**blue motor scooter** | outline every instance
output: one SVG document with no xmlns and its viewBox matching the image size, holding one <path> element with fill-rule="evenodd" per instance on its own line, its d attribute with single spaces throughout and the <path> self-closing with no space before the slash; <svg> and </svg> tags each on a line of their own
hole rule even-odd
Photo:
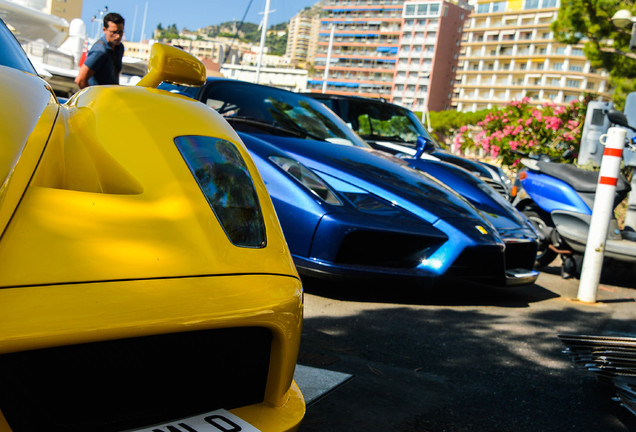
<svg viewBox="0 0 636 432">
<path fill-rule="evenodd" d="M 599 172 L 582 169 L 570 164 L 559 163 L 539 158 L 526 157 L 520 161 L 525 166 L 518 172 L 513 189 L 513 206 L 526 215 L 539 234 L 539 248 L 535 263 L 537 267 L 548 266 L 559 254 L 562 259 L 561 275 L 566 278 L 571 277 L 579 277 L 589 229 Z M 611 220 L 605 250 L 605 257 L 624 262 L 636 262 L 636 233 L 630 227 L 620 231 L 615 215 Z M 630 185 L 626 178 L 621 174 L 618 181 L 614 203 L 614 208 L 625 199 L 630 190 Z M 607 113 L 612 124 L 632 129 L 623 113 L 614 110 Z M 635 151 L 628 147 L 625 151 Z"/>
</svg>

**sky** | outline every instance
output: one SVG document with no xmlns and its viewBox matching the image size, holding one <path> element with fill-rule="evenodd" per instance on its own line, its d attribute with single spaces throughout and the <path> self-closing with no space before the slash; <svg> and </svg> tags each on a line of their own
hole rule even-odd
<svg viewBox="0 0 636 432">
<path fill-rule="evenodd" d="M 83 0 L 82 15 L 89 37 L 102 36 L 101 12 L 106 6 L 110 12 L 119 12 L 126 20 L 125 29 L 127 40 L 139 41 L 143 30 L 146 38 L 150 37 L 160 22 L 165 27 L 175 24 L 180 31 L 184 28 L 192 30 L 228 21 L 241 20 L 249 6 L 249 10 L 245 19 L 246 22 L 258 23 L 262 21 L 267 0 Z M 315 4 L 318 0 L 270 0 L 270 13 L 268 17 L 268 27 L 272 25 L 287 21 L 305 7 Z M 97 21 L 91 22 L 93 16 L 98 17 Z M 146 19 L 144 24 L 144 14 Z"/>
</svg>

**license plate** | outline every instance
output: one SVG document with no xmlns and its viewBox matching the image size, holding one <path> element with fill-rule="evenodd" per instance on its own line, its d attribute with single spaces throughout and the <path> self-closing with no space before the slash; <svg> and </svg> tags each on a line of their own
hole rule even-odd
<svg viewBox="0 0 636 432">
<path fill-rule="evenodd" d="M 203 414 L 171 422 L 141 429 L 136 429 L 128 432 L 240 432 L 259 432 L 261 431 L 238 417 L 225 410 L 221 409 Z"/>
</svg>

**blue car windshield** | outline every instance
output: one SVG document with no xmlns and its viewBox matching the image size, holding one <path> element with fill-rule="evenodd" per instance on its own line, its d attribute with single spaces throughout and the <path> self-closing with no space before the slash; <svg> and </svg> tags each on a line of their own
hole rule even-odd
<svg viewBox="0 0 636 432">
<path fill-rule="evenodd" d="M 0 17 L 0 45 L 3 49 L 0 49 L 0 65 L 20 70 L 34 74 L 36 74 L 36 72 L 25 53 L 13 34 L 7 27 L 3 20 Z"/>
<path fill-rule="evenodd" d="M 274 135 L 284 135 L 368 148 L 368 144 L 353 132 L 341 119 L 319 102 L 305 96 L 272 87 L 252 84 L 247 82 L 224 80 L 211 80 L 195 95 L 195 90 L 162 84 L 159 88 L 179 92 L 202 101 L 225 117 L 236 129 L 251 132 L 266 133 Z"/>
<path fill-rule="evenodd" d="M 388 103 L 365 100 L 346 99 L 347 109 L 341 109 L 340 115 L 350 127 L 364 139 L 383 140 L 398 142 L 415 147 L 418 136 L 423 136 L 435 143 L 435 142 L 415 114 L 411 111 L 399 106 Z"/>
</svg>

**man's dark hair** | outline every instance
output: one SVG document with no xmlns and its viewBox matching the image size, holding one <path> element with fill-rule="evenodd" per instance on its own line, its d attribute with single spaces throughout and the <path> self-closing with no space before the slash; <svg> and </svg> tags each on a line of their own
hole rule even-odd
<svg viewBox="0 0 636 432">
<path fill-rule="evenodd" d="M 112 22 L 117 25 L 124 24 L 125 21 L 123 17 L 119 14 L 114 12 L 109 12 L 111 13 L 106 14 L 103 19 L 103 27 L 106 28 L 110 25 L 107 23 Z"/>
</svg>

